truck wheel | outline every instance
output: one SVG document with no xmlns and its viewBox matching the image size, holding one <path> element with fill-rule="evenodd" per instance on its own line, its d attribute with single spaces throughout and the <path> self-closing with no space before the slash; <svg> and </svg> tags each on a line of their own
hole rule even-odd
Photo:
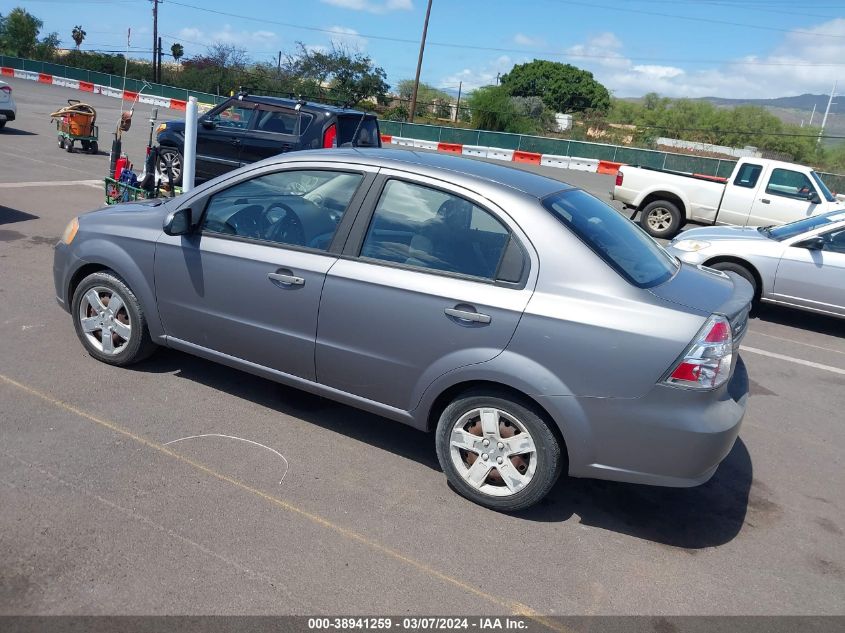
<svg viewBox="0 0 845 633">
<path fill-rule="evenodd" d="M 180 186 L 182 182 L 183 156 L 177 149 L 168 147 L 162 147 L 159 149 L 158 166 L 159 174 L 163 182 L 167 182 L 168 165 L 172 174 L 174 185 Z"/>
<path fill-rule="evenodd" d="M 678 208 L 674 203 L 664 200 L 656 200 L 645 206 L 641 213 L 640 219 L 640 223 L 643 229 L 652 236 L 656 238 L 669 239 L 675 236 L 681 228 L 682 223 L 681 214 Z"/>
</svg>

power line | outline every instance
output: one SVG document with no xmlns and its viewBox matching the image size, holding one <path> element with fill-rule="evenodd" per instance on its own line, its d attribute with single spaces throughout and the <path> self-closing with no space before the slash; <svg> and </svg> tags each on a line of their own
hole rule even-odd
<svg viewBox="0 0 845 633">
<path fill-rule="evenodd" d="M 674 58 L 644 57 L 623 57 L 616 55 L 587 54 L 555 51 L 531 50 L 502 47 L 496 47 L 429 41 L 426 45 L 445 48 L 519 54 L 538 55 L 578 59 L 601 59 L 663 62 L 686 63 L 702 63 L 707 64 L 722 63 L 730 65 L 749 66 L 821 67 L 844 66 L 845 62 L 781 62 L 750 60 L 690 59 Z M 176 1 L 169 0 L 169 4 L 223 16 L 307 31 L 327 34 L 337 37 L 341 35 L 335 30 L 237 14 Z M 400 38 L 363 33 L 356 33 L 355 36 L 380 41 L 418 45 L 418 41 L 406 38 Z M 683 17 L 695 21 L 709 21 L 705 19 Z M 748 26 L 740 23 L 728 23 L 735 26 Z M 773 29 L 788 32 L 801 32 L 783 29 Z M 583 4 L 587 6 L 597 6 L 574 2 L 570 4 Z M 618 10 L 614 7 L 604 7 L 613 10 Z M 812 32 L 803 32 L 814 35 L 820 35 Z M 837 35 L 832 37 L 845 37 Z"/>
</svg>

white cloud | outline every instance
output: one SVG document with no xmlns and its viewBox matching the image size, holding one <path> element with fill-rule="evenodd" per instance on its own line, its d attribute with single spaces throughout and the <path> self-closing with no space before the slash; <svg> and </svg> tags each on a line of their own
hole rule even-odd
<svg viewBox="0 0 845 633">
<path fill-rule="evenodd" d="M 541 37 L 533 37 L 520 32 L 514 36 L 513 40 L 516 44 L 521 46 L 538 47 L 546 46 L 546 40 Z"/>
<path fill-rule="evenodd" d="M 497 74 L 504 74 L 511 70 L 514 64 L 512 58 L 506 55 L 502 55 L 479 68 L 465 68 L 458 72 L 443 78 L 438 84 L 439 88 L 457 89 L 460 82 L 463 84 L 463 91 L 467 92 L 483 86 L 496 84 L 496 80 Z"/>
<path fill-rule="evenodd" d="M 827 93 L 843 67 L 828 64 L 841 64 L 845 58 L 845 18 L 838 18 L 810 28 L 796 30 L 784 35 L 780 43 L 767 53 L 740 58 L 717 66 L 704 67 L 700 64 L 685 68 L 675 65 L 636 63 L 623 53 L 623 43 L 613 33 L 604 33 L 568 48 L 566 53 L 575 57 L 566 61 L 588 69 L 618 97 L 640 96 L 650 91 L 673 97 L 697 97 L 714 96 L 730 98 L 767 98 L 808 93 Z"/>
<path fill-rule="evenodd" d="M 359 35 L 355 29 L 341 26 L 332 26 L 327 29 L 332 32 L 331 39 L 333 43 L 346 46 L 350 48 L 363 51 L 367 46 L 369 40 Z"/>
<path fill-rule="evenodd" d="M 224 24 L 222 29 L 209 33 L 195 27 L 184 27 L 177 32 L 177 40 L 185 44 L 197 46 L 206 46 L 216 43 L 229 44 L 244 48 L 249 52 L 257 50 L 262 51 L 276 47 L 279 39 L 276 33 L 266 30 L 249 31 L 245 30 L 234 30 L 230 24 Z"/>
<path fill-rule="evenodd" d="M 413 9 L 413 5 L 412 0 L 385 0 L 380 2 L 371 0 L 321 0 L 324 4 L 328 4 L 336 7 L 358 11 L 368 11 L 366 12 L 381 14 L 399 10 L 409 10 Z"/>
</svg>

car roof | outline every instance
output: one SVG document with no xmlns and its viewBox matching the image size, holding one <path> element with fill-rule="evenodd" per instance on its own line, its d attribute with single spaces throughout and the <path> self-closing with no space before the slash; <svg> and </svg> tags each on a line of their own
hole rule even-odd
<svg viewBox="0 0 845 633">
<path fill-rule="evenodd" d="M 451 172 L 456 185 L 462 177 L 469 181 L 483 182 L 513 189 L 536 198 L 541 198 L 554 193 L 575 188 L 567 183 L 544 176 L 508 166 L 445 154 L 381 148 L 338 148 L 323 150 L 309 150 L 305 152 L 293 152 L 283 155 L 283 160 L 324 160 L 359 163 L 376 167 L 393 168 L 407 171 L 410 166 L 416 174 L 443 179 L 444 171 Z M 277 162 L 282 156 L 268 159 L 268 163 Z"/>
<path fill-rule="evenodd" d="M 302 106 L 302 110 L 308 112 L 330 112 L 336 114 L 365 115 L 374 117 L 375 115 L 371 113 L 367 113 L 359 110 L 320 103 L 310 102 L 304 102 Z M 294 108 L 300 101 L 293 99 L 277 97 L 254 95 L 244 95 L 242 100 L 257 103 L 274 106 L 280 106 Z"/>
</svg>

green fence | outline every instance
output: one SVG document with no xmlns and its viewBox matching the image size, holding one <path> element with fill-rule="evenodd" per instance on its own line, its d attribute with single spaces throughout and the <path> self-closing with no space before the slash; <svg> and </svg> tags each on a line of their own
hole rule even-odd
<svg viewBox="0 0 845 633">
<path fill-rule="evenodd" d="M 79 81 L 83 81 L 116 89 L 124 88 L 124 77 L 91 70 L 76 68 L 50 62 L 45 62 L 0 55 L 0 66 L 61 77 Z M 225 99 L 212 94 L 147 82 L 132 78 L 126 77 L 125 82 L 125 89 L 134 92 L 142 92 L 146 95 L 183 100 L 187 101 L 188 97 L 195 96 L 199 102 L 215 104 Z"/>
<path fill-rule="evenodd" d="M 421 140 L 492 147 L 555 155 L 597 159 L 650 167 L 725 177 L 731 176 L 736 160 L 709 158 L 638 148 L 536 136 L 391 121 L 379 121 L 382 134 Z M 0 55 L 0 66 L 40 73 L 122 89 L 124 85 L 124 77 L 64 65 Z M 147 82 L 127 77 L 125 84 L 127 90 L 165 98 L 186 100 L 193 95 L 202 103 L 217 104 L 226 98 L 206 93 Z M 833 192 L 845 192 L 845 175 L 818 173 Z"/>
</svg>

